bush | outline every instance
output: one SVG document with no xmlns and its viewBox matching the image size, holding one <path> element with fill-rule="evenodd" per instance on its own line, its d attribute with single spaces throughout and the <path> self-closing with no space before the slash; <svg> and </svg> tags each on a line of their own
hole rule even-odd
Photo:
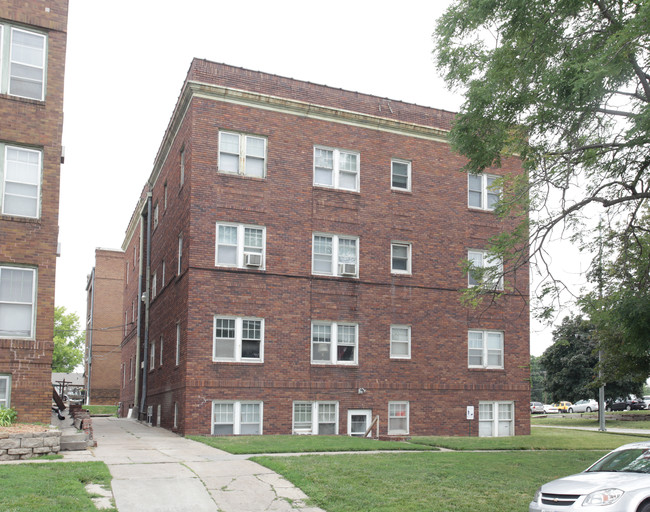
<svg viewBox="0 0 650 512">
<path fill-rule="evenodd" d="M 17 418 L 17 414 L 16 410 L 12 408 L 8 408 L 0 407 L 0 426 L 6 427 L 11 425 Z"/>
</svg>

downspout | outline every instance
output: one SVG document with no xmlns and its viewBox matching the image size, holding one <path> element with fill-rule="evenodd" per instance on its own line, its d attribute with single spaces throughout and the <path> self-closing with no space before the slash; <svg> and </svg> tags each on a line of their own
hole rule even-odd
<svg viewBox="0 0 650 512">
<path fill-rule="evenodd" d="M 138 314 L 137 317 L 136 344 L 135 384 L 134 397 L 134 403 L 133 408 L 137 415 L 139 408 L 140 369 L 140 351 L 141 329 L 142 322 L 141 317 L 142 284 L 143 264 L 142 256 L 143 252 L 143 239 L 144 220 L 141 215 L 140 224 L 139 255 L 140 255 L 138 262 L 138 280 L 137 309 Z"/>
<path fill-rule="evenodd" d="M 91 274 L 91 281 L 89 284 L 91 288 L 90 319 L 90 323 L 87 327 L 89 332 L 88 339 L 88 349 L 87 366 L 88 370 L 85 405 L 90 405 L 91 378 L 92 374 L 92 344 L 94 317 L 94 302 L 95 280 L 95 267 L 93 267 Z"/>
<path fill-rule="evenodd" d="M 140 406 L 140 419 L 145 418 L 145 411 L 147 395 L 148 356 L 149 344 L 149 323 L 150 293 L 151 259 L 150 255 L 151 249 L 151 225 L 152 193 L 148 191 L 147 198 L 147 218 L 146 223 L 147 227 L 146 256 L 146 276 L 145 274 L 146 290 L 144 296 L 145 310 L 144 329 L 144 341 L 142 383 L 142 398 Z"/>
</svg>

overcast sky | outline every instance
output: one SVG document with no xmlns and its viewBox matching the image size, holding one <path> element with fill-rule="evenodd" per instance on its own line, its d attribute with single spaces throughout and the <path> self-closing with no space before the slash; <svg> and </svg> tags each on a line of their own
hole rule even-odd
<svg viewBox="0 0 650 512">
<path fill-rule="evenodd" d="M 142 0 L 70 0 L 65 85 L 63 145 L 67 154 L 61 172 L 60 221 L 61 256 L 57 263 L 56 304 L 76 313 L 85 321 L 87 276 L 93 268 L 95 247 L 121 248 L 127 226 L 143 186 L 152 169 L 153 162 L 191 62 L 196 57 L 283 76 L 457 112 L 463 97 L 447 91 L 433 64 L 432 39 L 436 18 L 442 13 L 449 0 L 357 1 L 328 0 L 324 3 L 302 1 Z M 536 325 L 531 333 L 531 352 L 538 356 L 550 342 L 548 330 L 542 334 Z"/>
</svg>

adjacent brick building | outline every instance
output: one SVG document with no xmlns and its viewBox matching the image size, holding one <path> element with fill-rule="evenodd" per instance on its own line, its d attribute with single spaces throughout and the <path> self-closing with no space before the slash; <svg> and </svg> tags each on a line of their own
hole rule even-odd
<svg viewBox="0 0 650 512">
<path fill-rule="evenodd" d="M 123 338 L 122 321 L 124 278 L 124 253 L 120 250 L 97 248 L 95 252 L 95 265 L 88 277 L 87 288 L 86 342 L 84 364 L 84 373 L 86 397 L 86 403 L 96 405 L 116 405 L 120 398 L 120 368 L 121 354 L 120 346 Z"/>
<path fill-rule="evenodd" d="M 469 310 L 460 303 L 460 292 L 477 278 L 463 272 L 463 260 L 479 266 L 499 266 L 483 253 L 489 237 L 509 225 L 491 211 L 499 193 L 491 187 L 495 175 L 521 172 L 519 160 L 506 158 L 502 168 L 478 177 L 459 172 L 464 160 L 451 152 L 446 138 L 454 113 L 194 59 L 125 238 L 124 339 L 122 346 L 122 412 L 132 408 L 152 423 L 187 434 L 362 434 L 377 417 L 380 435 L 508 435 L 529 433 L 529 357 L 528 270 L 506 277 L 506 294 L 488 309 Z M 468 407 L 474 407 L 476 421 L 468 421 Z"/>
<path fill-rule="evenodd" d="M 59 182 L 62 148 L 63 98 L 68 4 L 67 0 L 36 1 L 6 0 L 0 4 L 0 188 L 0 405 L 16 408 L 20 422 L 50 422 L 52 397 L 51 372 L 53 337 L 55 272 L 58 232 Z"/>
</svg>

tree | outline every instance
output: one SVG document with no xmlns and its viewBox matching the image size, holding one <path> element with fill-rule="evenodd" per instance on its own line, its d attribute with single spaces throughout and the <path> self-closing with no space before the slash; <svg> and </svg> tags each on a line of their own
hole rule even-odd
<svg viewBox="0 0 650 512">
<path fill-rule="evenodd" d="M 66 313 L 66 308 L 61 306 L 55 307 L 54 324 L 54 346 L 52 366 L 52 370 L 56 372 L 71 373 L 83 360 L 83 348 L 85 340 L 84 332 L 80 331 L 79 318 L 76 313 Z"/>
<path fill-rule="evenodd" d="M 549 270 L 546 248 L 551 237 L 566 236 L 581 247 L 587 247 L 590 230 L 582 227 L 593 215 L 593 206 L 601 205 L 608 219 L 619 219 L 621 230 L 629 236 L 636 234 L 639 209 L 650 197 L 650 30 L 650 0 L 456 0 L 437 22 L 435 33 L 435 61 L 450 88 L 463 89 L 466 100 L 449 135 L 452 147 L 468 159 L 465 170 L 475 174 L 500 165 L 503 154 L 518 155 L 524 164 L 525 176 L 504 179 L 497 185 L 503 188 L 502 200 L 496 211 L 502 215 L 524 208 L 532 213 L 530 222 L 523 216 L 517 230 L 491 240 L 491 250 L 510 264 L 510 271 L 534 258 L 539 268 L 547 277 L 536 293 L 542 298 L 557 298 L 558 286 Z M 547 301 L 542 316 L 551 316 L 554 301 Z"/>
<path fill-rule="evenodd" d="M 553 343 L 544 353 L 541 358 L 541 364 L 546 372 L 546 385 L 545 389 L 552 401 L 568 400 L 574 402 L 581 399 L 592 398 L 597 400 L 599 383 L 598 378 L 598 343 L 595 337 L 594 324 L 580 316 L 564 317 L 561 323 L 553 332 Z M 607 382 L 605 393 L 607 399 L 613 399 L 630 394 L 641 396 L 645 378 L 627 375 Z"/>
<path fill-rule="evenodd" d="M 531 355 L 530 360 L 530 372 L 531 394 L 531 401 L 546 402 L 545 397 L 545 372 L 541 364 L 541 357 Z"/>
<path fill-rule="evenodd" d="M 597 337 L 605 354 L 603 369 L 612 378 L 619 378 L 625 375 L 634 375 L 645 379 L 650 373 L 650 212 L 646 209 L 639 217 L 637 233 L 634 237 L 628 238 L 622 230 L 608 228 L 603 231 L 594 243 L 598 248 L 598 263 L 588 276 L 594 286 L 594 290 L 582 296 L 580 303 L 582 308 L 590 317 L 597 331 Z"/>
</svg>

